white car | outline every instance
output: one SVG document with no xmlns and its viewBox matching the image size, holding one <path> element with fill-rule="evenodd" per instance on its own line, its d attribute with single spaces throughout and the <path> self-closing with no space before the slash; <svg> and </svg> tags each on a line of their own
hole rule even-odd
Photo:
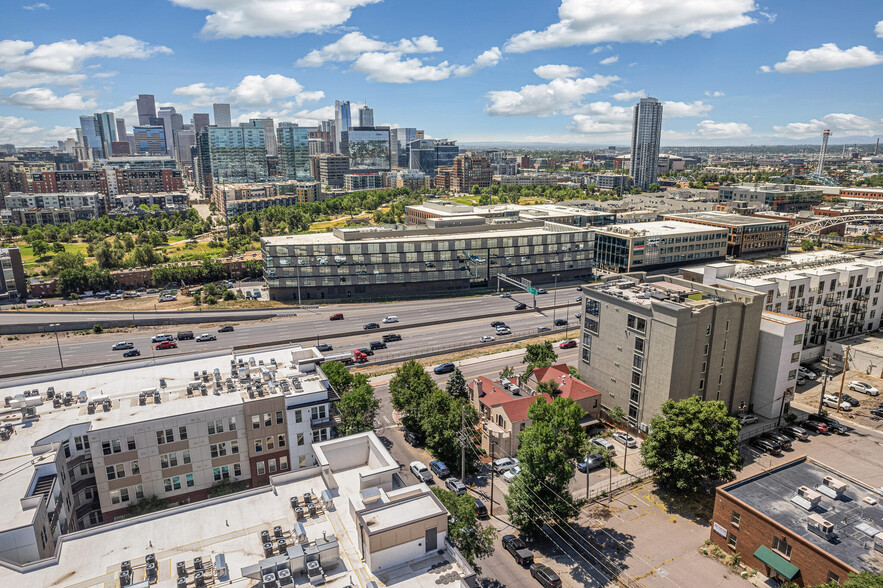
<svg viewBox="0 0 883 588">
<path fill-rule="evenodd" d="M 825 394 L 823 399 L 823 403 L 826 407 L 837 409 L 838 405 L 838 397 L 834 395 Z M 852 408 L 849 402 L 844 401 L 840 402 L 839 409 L 842 411 L 851 411 Z"/>
<path fill-rule="evenodd" d="M 174 295 L 163 295 L 158 298 L 159 303 L 160 302 L 176 301 L 178 296 Z"/>
<path fill-rule="evenodd" d="M 483 336 L 480 338 L 480 342 L 484 343 L 485 342 L 491 342 L 496 340 L 493 336 L 485 335 L 487 336 Z"/>
<path fill-rule="evenodd" d="M 756 416 L 752 415 L 746 415 L 739 418 L 739 422 L 741 426 L 745 426 L 759 422 Z"/>
<path fill-rule="evenodd" d="M 387 316 L 381 321 L 385 324 L 394 323 L 400 322 L 397 316 Z"/>
<path fill-rule="evenodd" d="M 116 351 L 119 350 L 126 350 L 133 349 L 134 347 L 133 343 L 129 342 L 119 342 L 113 345 L 112 350 Z"/>
<path fill-rule="evenodd" d="M 519 465 L 517 458 L 504 457 L 494 460 L 493 464 L 493 468 L 496 473 L 499 474 L 506 472 L 515 467 Z"/>
<path fill-rule="evenodd" d="M 622 444 L 628 448 L 634 448 L 638 446 L 635 439 L 629 435 L 625 433 L 617 431 L 612 435 L 613 439 Z"/>
<path fill-rule="evenodd" d="M 509 483 L 516 477 L 520 474 L 521 470 L 520 466 L 515 466 L 508 470 L 503 474 L 503 478 L 505 482 Z"/>
<path fill-rule="evenodd" d="M 849 384 L 849 390 L 858 392 L 872 396 L 878 396 L 880 391 L 876 388 L 866 383 L 859 381 L 851 381 Z"/>
<path fill-rule="evenodd" d="M 195 341 L 197 342 L 216 341 L 216 337 L 214 335 L 208 334 L 202 334 L 197 337 L 196 337 Z"/>
<path fill-rule="evenodd" d="M 422 462 L 416 461 L 410 462 L 410 469 L 417 479 L 422 482 L 431 482 L 433 479 L 432 473 L 430 471 Z"/>
<path fill-rule="evenodd" d="M 507 292 L 505 292 L 500 294 L 500 298 L 511 298 L 511 293 Z"/>
<path fill-rule="evenodd" d="M 496 329 L 496 333 L 498 336 L 511 334 L 511 331 L 509 327 L 501 327 Z"/>
<path fill-rule="evenodd" d="M 811 370 L 802 366 L 798 367 L 798 375 L 807 379 L 814 380 L 817 378 L 817 374 Z"/>
</svg>

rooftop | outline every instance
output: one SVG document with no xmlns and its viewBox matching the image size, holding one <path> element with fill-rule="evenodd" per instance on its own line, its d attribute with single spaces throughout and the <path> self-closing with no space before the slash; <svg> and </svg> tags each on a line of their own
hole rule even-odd
<svg viewBox="0 0 883 588">
<path fill-rule="evenodd" d="M 864 570 L 878 573 L 883 571 L 883 554 L 868 548 L 869 542 L 873 543 L 873 535 L 883 530 L 883 493 L 804 456 L 779 466 L 719 488 L 720 493 L 728 494 L 763 515 L 768 517 L 791 532 L 857 570 Z M 829 540 L 807 529 L 807 520 L 815 514 L 834 524 L 834 538 Z M 809 502 L 794 499 L 802 486 L 820 494 L 820 501 L 808 510 L 799 504 L 806 506 Z M 826 476 L 844 484 L 840 497 L 825 481 Z M 864 497 L 871 497 L 876 501 L 873 505 L 864 501 Z"/>
<path fill-rule="evenodd" d="M 623 234 L 631 236 L 662 236 L 690 234 L 696 234 L 719 233 L 722 229 L 709 227 L 703 228 L 695 224 L 681 221 L 652 221 L 650 222 L 617 224 L 613 226 L 603 227 L 596 229 L 600 232 Z"/>
<path fill-rule="evenodd" d="M 773 220 L 755 217 L 751 216 L 712 211 L 699 212 L 674 214 L 665 215 L 669 218 L 678 219 L 688 219 L 706 222 L 720 223 L 726 225 L 739 226 L 762 225 L 769 225 L 777 222 Z"/>
</svg>

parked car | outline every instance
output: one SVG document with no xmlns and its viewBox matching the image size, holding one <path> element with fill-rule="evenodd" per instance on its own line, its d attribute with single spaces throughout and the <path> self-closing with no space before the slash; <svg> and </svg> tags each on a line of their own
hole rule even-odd
<svg viewBox="0 0 883 588">
<path fill-rule="evenodd" d="M 611 442 L 606 439 L 602 438 L 594 438 L 589 442 L 596 446 L 606 450 L 610 455 L 616 455 L 616 448 Z"/>
<path fill-rule="evenodd" d="M 195 341 L 197 342 L 216 341 L 216 336 L 206 333 L 205 333 L 196 337 Z"/>
<path fill-rule="evenodd" d="M 566 349 L 573 348 L 577 346 L 577 341 L 575 340 L 570 340 L 559 343 L 559 347 L 561 349 Z"/>
<path fill-rule="evenodd" d="M 772 431 L 762 435 L 762 438 L 768 439 L 778 444 L 782 451 L 789 450 L 791 449 L 791 439 L 784 435 L 775 431 Z"/>
<path fill-rule="evenodd" d="M 513 480 L 520 474 L 521 470 L 520 466 L 515 466 L 507 471 L 503 474 L 503 478 L 505 482 L 509 483 Z"/>
<path fill-rule="evenodd" d="M 455 368 L 455 363 L 445 363 L 440 365 L 433 368 L 434 373 L 438 375 L 453 372 Z"/>
<path fill-rule="evenodd" d="M 786 425 L 779 430 L 785 435 L 793 439 L 803 441 L 807 441 L 809 437 L 808 431 L 800 426 L 794 425 Z"/>
<path fill-rule="evenodd" d="M 382 341 L 374 341 L 370 342 L 370 349 L 373 350 L 386 349 L 387 347 L 386 343 Z"/>
<path fill-rule="evenodd" d="M 538 288 L 537 290 L 537 294 L 542 295 L 542 294 L 546 294 L 548 293 L 546 289 L 544 288 Z"/>
<path fill-rule="evenodd" d="M 218 330 L 219 333 L 234 332 L 234 327 L 231 325 L 227 325 L 223 326 L 219 329 Z"/>
<path fill-rule="evenodd" d="M 333 350 L 333 346 L 331 344 L 323 343 L 319 343 L 316 347 L 318 351 L 323 352 L 331 351 Z"/>
<path fill-rule="evenodd" d="M 482 342 L 482 343 L 495 341 L 495 337 L 487 335 L 480 337 L 480 342 Z"/>
<path fill-rule="evenodd" d="M 869 412 L 870 412 L 871 415 L 879 417 L 883 417 L 883 408 L 871 408 Z"/>
<path fill-rule="evenodd" d="M 798 369 L 798 376 L 808 379 L 813 380 L 817 379 L 817 374 L 811 370 L 801 365 Z"/>
<path fill-rule="evenodd" d="M 778 444 L 768 439 L 760 437 L 750 440 L 750 445 L 759 451 L 768 453 L 777 456 L 782 454 L 781 450 Z"/>
<path fill-rule="evenodd" d="M 161 350 L 177 348 L 177 344 L 175 342 L 166 340 L 168 341 L 162 341 L 156 344 L 155 349 L 157 350 Z"/>
<path fill-rule="evenodd" d="M 177 300 L 177 296 L 172 294 L 165 294 L 167 295 L 162 295 L 158 297 L 158 302 L 164 302 L 175 301 Z"/>
<path fill-rule="evenodd" d="M 418 440 L 415 434 L 410 431 L 405 430 L 403 436 L 406 442 L 413 446 L 418 446 Z"/>
<path fill-rule="evenodd" d="M 825 423 L 813 420 L 807 420 L 800 426 L 808 430 L 816 432 L 817 434 L 821 434 L 826 435 L 831 433 Z"/>
<path fill-rule="evenodd" d="M 566 326 L 569 322 L 565 319 L 557 319 L 553 322 L 555 326 Z"/>
<path fill-rule="evenodd" d="M 375 329 L 380 328 L 380 324 L 373 322 L 369 322 L 371 323 L 366 323 L 363 327 L 364 330 Z"/>
<path fill-rule="evenodd" d="M 465 485 L 459 478 L 449 477 L 445 480 L 445 485 L 447 489 L 453 492 L 457 495 L 460 496 L 465 494 L 467 489 Z"/>
<path fill-rule="evenodd" d="M 860 401 L 857 399 L 846 393 L 843 393 L 841 396 L 842 401 L 848 402 L 852 407 L 856 407 L 860 406 Z"/>
<path fill-rule="evenodd" d="M 141 355 L 139 350 L 137 349 L 131 349 L 123 353 L 123 357 L 134 357 L 139 356 Z"/>
<path fill-rule="evenodd" d="M 844 435 L 848 433 L 849 429 L 834 419 L 830 417 L 813 413 L 809 415 L 808 419 L 825 424 L 828 430 L 833 433 Z"/>
<path fill-rule="evenodd" d="M 827 407 L 837 409 L 839 405 L 840 411 L 851 411 L 852 407 L 850 403 L 845 401 L 838 401 L 837 395 L 825 394 L 823 398 L 822 404 Z"/>
<path fill-rule="evenodd" d="M 879 396 L 879 390 L 869 384 L 859 381 L 851 381 L 848 386 L 850 390 L 872 396 Z"/>
<path fill-rule="evenodd" d="M 122 350 L 129 350 L 134 348 L 133 343 L 129 342 L 119 342 L 114 344 L 112 348 L 113 351 Z"/>
<path fill-rule="evenodd" d="M 509 552 L 521 566 L 526 567 L 530 566 L 534 561 L 533 553 L 528 549 L 523 541 L 518 537 L 514 535 L 506 535 L 502 537 L 502 544 L 505 550 Z"/>
<path fill-rule="evenodd" d="M 333 321 L 340 320 L 344 320 L 344 316 L 343 313 L 335 313 L 330 315 L 329 320 Z"/>
<path fill-rule="evenodd" d="M 806 379 L 802 377 L 798 376 L 797 380 L 796 381 L 797 385 L 800 386 L 804 385 L 806 383 Z"/>
<path fill-rule="evenodd" d="M 433 480 L 432 474 L 428 468 L 422 462 L 416 461 L 410 462 L 410 469 L 413 474 L 420 482 L 432 482 Z"/>
<path fill-rule="evenodd" d="M 618 431 L 612 434 L 613 439 L 625 446 L 629 448 L 634 448 L 638 446 L 634 438 L 627 434 L 626 433 Z"/>
<path fill-rule="evenodd" d="M 381 339 L 385 342 L 391 342 L 400 341 L 402 340 L 402 336 L 398 334 L 392 333 L 388 334 L 384 334 Z"/>
<path fill-rule="evenodd" d="M 487 508 L 480 499 L 476 497 L 475 500 L 475 507 L 476 517 L 479 519 L 488 519 L 489 517 Z"/>
<path fill-rule="evenodd" d="M 745 415 L 739 418 L 739 422 L 741 426 L 745 426 L 759 422 L 756 416 L 752 415 Z"/>
<path fill-rule="evenodd" d="M 511 329 L 507 326 L 501 326 L 503 327 L 498 327 L 496 330 L 496 335 L 500 336 L 504 335 L 508 335 L 511 334 Z"/>
<path fill-rule="evenodd" d="M 430 462 L 429 466 L 433 473 L 440 479 L 444 479 L 450 477 L 450 472 L 446 465 L 440 461 L 436 460 Z"/>
<path fill-rule="evenodd" d="M 504 292 L 500 294 L 500 298 L 511 298 L 511 293 L 507 292 Z"/>
<path fill-rule="evenodd" d="M 516 311 L 523 310 L 527 309 L 527 305 L 524 303 L 518 303 L 514 308 Z"/>
<path fill-rule="evenodd" d="M 549 567 L 540 563 L 534 563 L 530 565 L 530 573 L 533 578 L 537 580 L 539 584 L 545 588 L 560 588 L 562 585 L 560 577 Z"/>
<path fill-rule="evenodd" d="M 589 471 L 599 469 L 605 466 L 605 461 L 603 455 L 597 453 L 595 454 L 587 455 L 583 461 L 577 463 L 577 468 L 581 473 L 585 473 L 588 469 Z"/>
<path fill-rule="evenodd" d="M 388 316 L 386 317 L 381 321 L 385 324 L 395 323 L 399 322 L 399 321 L 398 317 L 393 315 L 394 316 Z"/>
<path fill-rule="evenodd" d="M 494 472 L 498 474 L 502 474 L 512 468 L 518 466 L 519 463 L 517 459 L 518 458 L 505 457 L 494 460 L 493 465 Z"/>
<path fill-rule="evenodd" d="M 495 320 L 497 321 L 493 321 L 490 323 L 490 327 L 497 328 L 501 326 L 506 326 L 504 321 L 503 321 Z"/>
</svg>

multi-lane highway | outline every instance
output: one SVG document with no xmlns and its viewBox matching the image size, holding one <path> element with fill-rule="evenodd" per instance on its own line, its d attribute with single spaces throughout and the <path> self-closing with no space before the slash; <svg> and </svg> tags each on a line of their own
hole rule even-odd
<svg viewBox="0 0 883 588">
<path fill-rule="evenodd" d="M 28 342 L 0 342 L 1 375 L 60 368 L 59 349 L 66 368 L 121 360 L 123 351 L 111 351 L 114 342 L 128 341 L 141 351 L 141 359 L 199 351 L 216 350 L 275 342 L 330 343 L 337 350 L 345 351 L 368 346 L 370 342 L 379 340 L 384 332 L 401 333 L 403 341 L 390 343 L 388 349 L 375 351 L 377 359 L 420 353 L 426 350 L 448 348 L 466 343 L 476 343 L 482 335 L 495 336 L 487 314 L 506 322 L 515 336 L 535 331 L 539 326 L 552 326 L 553 318 L 569 318 L 571 326 L 578 324 L 573 315 L 577 310 L 575 300 L 581 293 L 570 287 L 538 297 L 538 305 L 549 309 L 514 311 L 514 305 L 520 301 L 531 304 L 532 296 L 514 294 L 512 299 L 490 296 L 456 299 L 414 301 L 395 303 L 324 306 L 314 310 L 299 310 L 296 316 L 290 315 L 265 320 L 234 323 L 234 332 L 218 333 L 219 323 L 213 322 L 182 326 L 130 329 L 123 333 L 78 335 L 60 332 L 57 346 L 54 334 L 49 333 L 42 337 L 32 335 Z M 155 350 L 150 342 L 151 336 L 163 332 L 175 334 L 180 330 L 190 330 L 196 335 L 205 332 L 214 334 L 218 340 L 198 343 L 194 340 L 180 341 L 177 349 Z M 380 330 L 363 330 L 364 323 L 377 322 L 390 315 L 398 316 L 399 323 L 382 325 Z M 341 321 L 329 321 L 329 315 L 341 311 L 346 318 Z M 550 308 L 557 297 L 557 311 Z"/>
</svg>

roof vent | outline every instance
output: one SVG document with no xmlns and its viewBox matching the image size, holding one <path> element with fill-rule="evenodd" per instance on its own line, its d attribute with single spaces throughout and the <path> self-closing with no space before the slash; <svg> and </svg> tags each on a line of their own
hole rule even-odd
<svg viewBox="0 0 883 588">
<path fill-rule="evenodd" d="M 883 533 L 878 533 L 874 538 L 874 549 L 879 552 L 883 554 Z"/>
<path fill-rule="evenodd" d="M 834 536 L 834 524 L 818 514 L 811 514 L 807 520 L 807 529 L 825 539 L 830 541 Z"/>
</svg>

